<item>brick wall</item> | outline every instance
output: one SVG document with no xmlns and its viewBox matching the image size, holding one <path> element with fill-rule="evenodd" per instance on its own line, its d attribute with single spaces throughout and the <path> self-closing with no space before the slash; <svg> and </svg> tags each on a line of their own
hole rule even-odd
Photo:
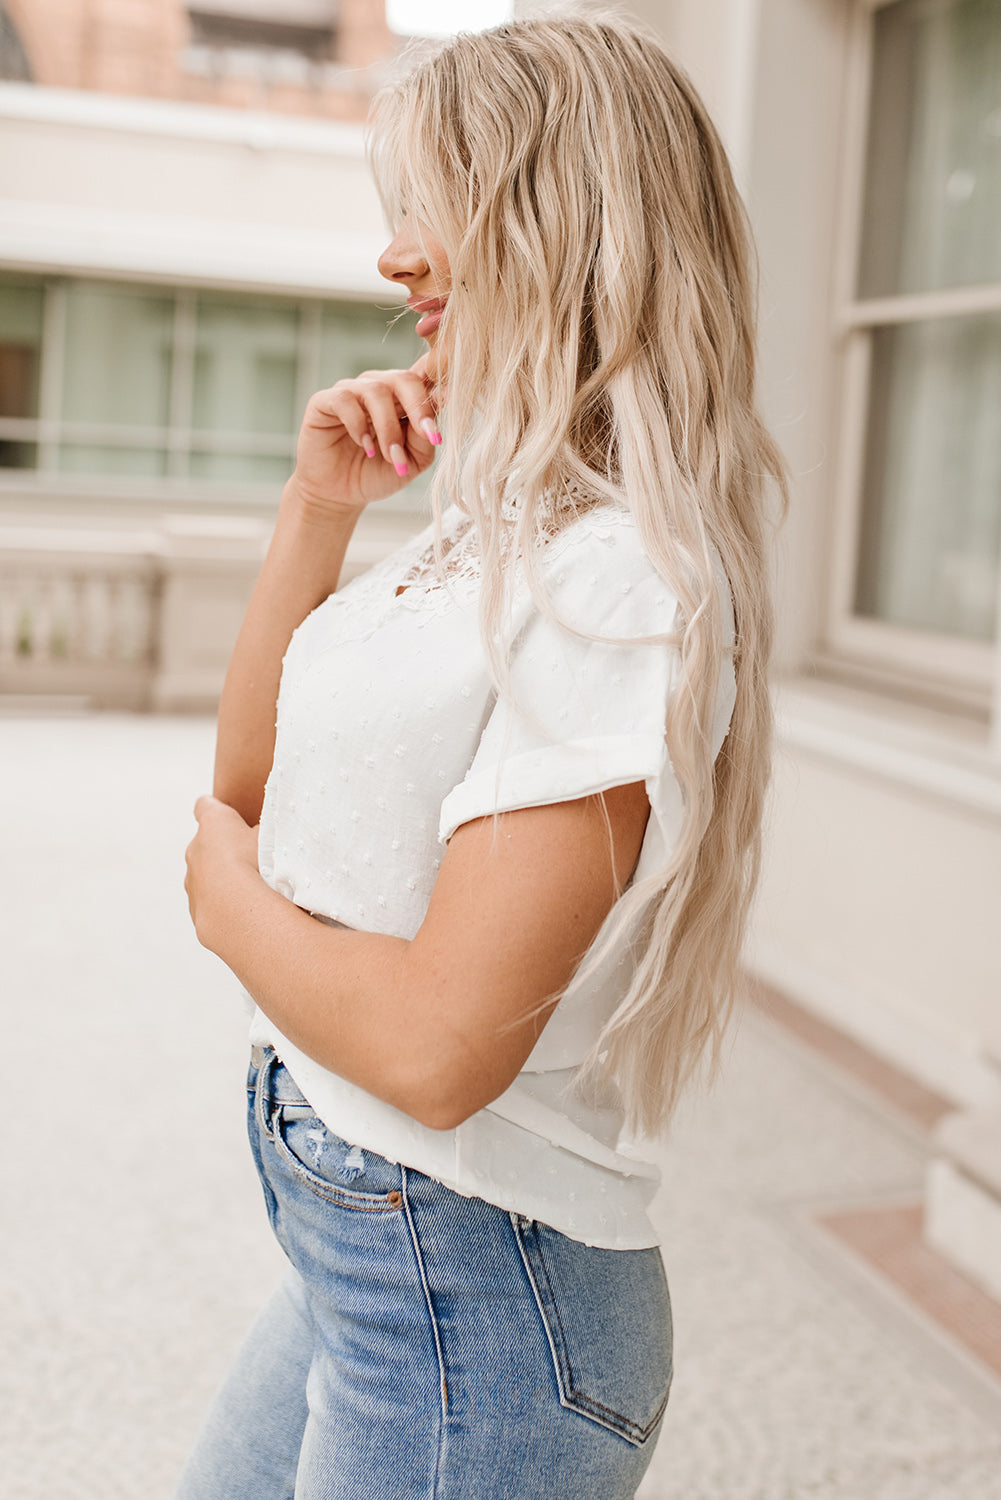
<svg viewBox="0 0 1001 1500">
<path fill-rule="evenodd" d="M 10 20 L 21 38 L 36 84 L 183 100 L 351 120 L 364 118 L 369 98 L 382 81 L 385 68 L 399 45 L 386 25 L 383 0 L 340 0 L 335 39 L 329 58 L 297 56 L 294 50 L 269 48 L 248 42 L 229 47 L 195 45 L 185 0 L 3 0 Z M 283 20 L 282 0 L 274 0 L 274 20 Z M 201 0 L 203 10 L 212 10 L 211 0 Z"/>
</svg>

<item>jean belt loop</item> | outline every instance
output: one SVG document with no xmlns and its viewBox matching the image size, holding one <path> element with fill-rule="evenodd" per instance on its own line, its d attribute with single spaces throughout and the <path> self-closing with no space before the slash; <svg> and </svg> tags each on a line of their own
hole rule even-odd
<svg viewBox="0 0 1001 1500">
<path fill-rule="evenodd" d="M 270 1100 L 272 1091 L 271 1080 L 274 1069 L 278 1060 L 277 1055 L 273 1048 L 263 1048 L 256 1083 L 255 1107 L 259 1126 L 268 1140 L 272 1139 Z"/>
</svg>

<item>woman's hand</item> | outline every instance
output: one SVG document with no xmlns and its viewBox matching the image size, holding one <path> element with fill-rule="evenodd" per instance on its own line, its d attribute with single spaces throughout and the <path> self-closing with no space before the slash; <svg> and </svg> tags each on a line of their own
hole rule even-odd
<svg viewBox="0 0 1001 1500">
<path fill-rule="evenodd" d="M 294 629 L 336 588 L 352 532 L 366 504 L 396 492 L 430 464 L 439 439 L 436 414 L 441 377 L 440 353 L 430 350 L 408 370 L 369 372 L 315 394 L 308 403 L 298 441 L 296 470 L 284 487 L 274 535 L 230 663 L 220 705 L 214 790 L 253 824 L 260 818 L 266 780 L 274 757 L 276 706 L 283 659 Z"/>
<path fill-rule="evenodd" d="M 193 808 L 199 828 L 186 851 L 187 874 L 184 881 L 191 917 L 199 940 L 203 946 L 217 952 L 224 906 L 238 890 L 244 889 L 248 878 L 261 884 L 258 866 L 258 833 L 231 807 L 213 796 L 202 795 Z"/>
<path fill-rule="evenodd" d="M 314 394 L 307 406 L 297 442 L 296 467 L 289 485 L 315 514 L 356 510 L 396 492 L 430 465 L 441 437 L 437 424 L 434 356 L 428 352 L 407 370 L 369 371 Z"/>
</svg>

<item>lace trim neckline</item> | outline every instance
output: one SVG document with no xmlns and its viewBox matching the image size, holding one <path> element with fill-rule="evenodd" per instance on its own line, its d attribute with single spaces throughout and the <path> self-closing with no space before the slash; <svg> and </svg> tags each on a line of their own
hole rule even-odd
<svg viewBox="0 0 1001 1500">
<path fill-rule="evenodd" d="M 411 560 L 394 586 L 394 598 L 403 599 L 413 591 L 417 596 L 457 583 L 479 580 L 480 559 L 476 541 L 476 526 L 471 516 L 453 507 L 443 518 L 441 567 L 435 556 L 433 531 L 430 527 L 418 537 L 431 536 L 419 554 Z M 605 539 L 618 527 L 632 523 L 631 513 L 623 507 L 608 502 L 594 507 L 564 528 L 547 542 L 547 550 L 554 556 L 585 527 L 589 533 Z"/>
</svg>

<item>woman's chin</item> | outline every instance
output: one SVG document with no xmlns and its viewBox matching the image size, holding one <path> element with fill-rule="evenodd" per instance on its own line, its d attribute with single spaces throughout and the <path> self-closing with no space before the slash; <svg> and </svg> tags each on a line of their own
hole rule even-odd
<svg viewBox="0 0 1001 1500">
<path fill-rule="evenodd" d="M 418 361 L 417 367 L 427 382 L 434 387 L 435 399 L 440 402 L 443 398 L 445 390 L 447 368 L 444 352 L 433 337 L 427 351 Z"/>
</svg>

